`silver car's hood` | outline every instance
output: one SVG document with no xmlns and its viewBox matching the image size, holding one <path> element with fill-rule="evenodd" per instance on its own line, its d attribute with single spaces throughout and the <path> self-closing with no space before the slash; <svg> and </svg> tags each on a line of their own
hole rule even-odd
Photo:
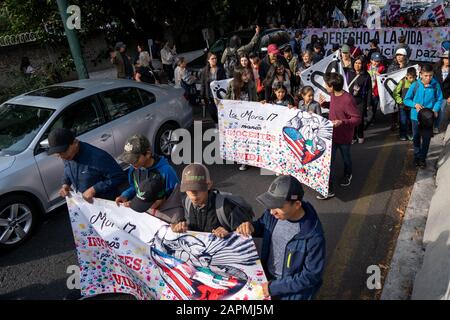
<svg viewBox="0 0 450 320">
<path fill-rule="evenodd" d="M 12 166 L 16 158 L 15 156 L 0 156 L 0 172 L 2 172 L 6 170 Z"/>
</svg>

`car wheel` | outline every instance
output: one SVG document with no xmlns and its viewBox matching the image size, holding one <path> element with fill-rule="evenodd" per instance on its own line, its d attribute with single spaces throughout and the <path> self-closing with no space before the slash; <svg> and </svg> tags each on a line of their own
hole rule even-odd
<svg viewBox="0 0 450 320">
<path fill-rule="evenodd" d="M 24 196 L 16 195 L 0 200 L 0 250 L 12 249 L 19 246 L 29 238 L 33 231 L 37 223 L 39 211 L 36 205 L 28 198 Z"/>
<path fill-rule="evenodd" d="M 156 153 L 164 156 L 170 158 L 172 150 L 175 144 L 175 143 L 171 141 L 173 132 L 175 130 L 179 127 L 176 127 L 178 126 L 169 123 L 165 124 L 158 130 L 155 141 Z"/>
</svg>

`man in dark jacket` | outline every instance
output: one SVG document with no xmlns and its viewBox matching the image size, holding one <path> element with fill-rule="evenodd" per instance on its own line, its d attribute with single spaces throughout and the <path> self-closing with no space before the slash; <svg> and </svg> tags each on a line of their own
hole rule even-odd
<svg viewBox="0 0 450 320">
<path fill-rule="evenodd" d="M 280 54 L 280 50 L 276 44 L 270 44 L 267 48 L 267 53 L 268 53 L 262 60 L 260 65 L 259 72 L 260 79 L 265 79 L 270 68 L 273 65 L 278 61 L 278 62 L 282 63 L 286 70 L 290 70 L 289 64 L 285 57 Z"/>
<path fill-rule="evenodd" d="M 315 210 L 310 203 L 303 201 L 304 192 L 301 183 L 296 179 L 290 176 L 280 176 L 273 181 L 267 192 L 257 197 L 258 201 L 267 208 L 262 217 L 253 223 L 247 222 L 238 227 L 236 231 L 245 236 L 263 237 L 261 260 L 269 281 L 263 285 L 264 295 L 284 300 L 312 300 L 322 284 L 322 276 L 325 264 L 325 239 L 321 223 Z"/>
<path fill-rule="evenodd" d="M 112 200 L 120 193 L 120 187 L 126 183 L 126 175 L 113 157 L 106 152 L 98 148 L 87 143 L 82 142 L 76 139 L 72 131 L 64 128 L 58 128 L 51 131 L 48 137 L 49 145 L 48 154 L 57 154 L 64 162 L 64 173 L 62 181 L 62 187 L 59 192 L 60 196 L 64 197 L 68 196 L 72 188 L 77 192 L 81 192 L 85 200 L 90 202 L 94 197 Z"/>
<path fill-rule="evenodd" d="M 226 236 L 244 222 L 251 220 L 252 217 L 247 214 L 242 207 L 217 191 L 212 189 L 213 183 L 210 178 L 209 170 L 203 165 L 196 162 L 185 167 L 182 174 L 182 179 L 180 187 L 180 191 L 186 193 L 186 197 L 183 202 L 183 204 L 186 214 L 184 221 L 171 225 L 173 231 L 182 233 L 188 230 L 203 232 L 211 232 L 216 236 L 222 238 Z"/>
</svg>

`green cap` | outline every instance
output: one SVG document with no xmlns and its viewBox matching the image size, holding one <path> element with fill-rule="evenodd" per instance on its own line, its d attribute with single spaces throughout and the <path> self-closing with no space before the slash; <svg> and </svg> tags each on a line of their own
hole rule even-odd
<svg viewBox="0 0 450 320">
<path fill-rule="evenodd" d="M 121 161 L 127 163 L 132 164 L 137 162 L 140 156 L 151 150 L 150 142 L 146 137 L 140 134 L 136 134 L 129 138 L 126 143 L 124 147 L 124 152 L 117 158 Z"/>
</svg>

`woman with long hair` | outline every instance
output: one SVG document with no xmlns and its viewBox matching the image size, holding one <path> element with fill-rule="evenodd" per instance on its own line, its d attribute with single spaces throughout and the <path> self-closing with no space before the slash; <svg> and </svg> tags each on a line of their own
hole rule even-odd
<svg viewBox="0 0 450 320">
<path fill-rule="evenodd" d="M 353 68 L 348 71 L 347 75 L 347 80 L 349 92 L 355 100 L 359 110 L 361 114 L 362 119 L 367 115 L 367 109 L 370 104 L 371 95 L 372 89 L 372 84 L 370 76 L 365 68 L 366 63 L 364 54 L 353 60 Z M 355 127 L 354 141 L 358 140 L 359 144 L 364 142 L 364 120 L 362 120 L 356 129 Z"/>
<path fill-rule="evenodd" d="M 203 101 L 207 108 L 215 124 L 217 125 L 218 121 L 217 107 L 213 97 L 212 91 L 210 87 L 210 82 L 217 80 L 222 80 L 226 78 L 225 72 L 222 66 L 218 64 L 217 58 L 218 59 L 217 55 L 211 52 L 208 52 L 206 66 L 202 70 L 200 79 L 201 81 L 201 96 L 204 101 Z"/>
<path fill-rule="evenodd" d="M 266 77 L 263 82 L 265 89 L 265 96 L 266 100 L 270 99 L 273 93 L 273 89 L 279 83 L 283 84 L 287 90 L 287 94 L 292 94 L 290 77 L 289 72 L 281 62 L 277 61 L 271 67 L 268 72 Z"/>
<path fill-rule="evenodd" d="M 247 69 L 243 68 L 234 68 L 233 80 L 229 83 L 227 92 L 226 99 L 234 100 L 249 101 L 257 101 L 257 93 L 255 84 L 252 79 L 252 72 Z M 248 165 L 242 164 L 239 168 L 240 171 L 244 171 L 248 169 Z"/>
</svg>

